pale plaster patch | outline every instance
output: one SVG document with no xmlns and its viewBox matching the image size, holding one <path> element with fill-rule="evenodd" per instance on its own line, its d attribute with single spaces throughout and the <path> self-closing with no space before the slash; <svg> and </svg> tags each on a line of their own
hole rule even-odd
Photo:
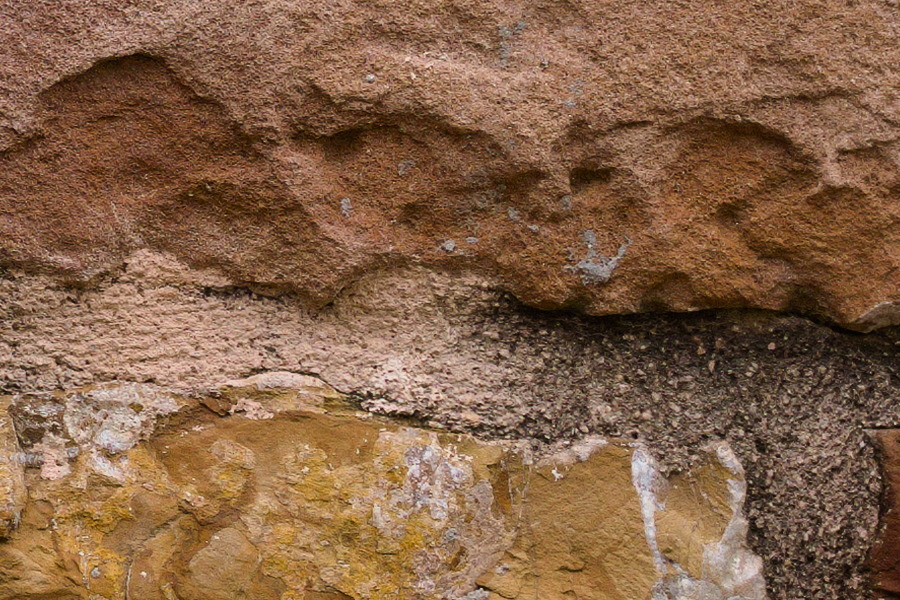
<svg viewBox="0 0 900 600">
<path fill-rule="evenodd" d="M 632 481 L 635 488 L 638 492 L 644 524 L 646 541 L 654 558 L 654 562 L 660 575 L 664 575 L 668 572 L 667 563 L 658 546 L 655 516 L 656 512 L 664 510 L 665 506 L 658 499 L 659 491 L 665 484 L 659 473 L 658 467 L 654 458 L 644 446 L 636 445 L 632 457 Z"/>
</svg>

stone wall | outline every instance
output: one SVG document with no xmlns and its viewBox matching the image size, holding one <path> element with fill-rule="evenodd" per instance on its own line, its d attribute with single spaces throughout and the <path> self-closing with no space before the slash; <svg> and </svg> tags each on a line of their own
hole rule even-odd
<svg viewBox="0 0 900 600">
<path fill-rule="evenodd" d="M 758 2 L 440 1 L 173 0 L 0 2 L 0 598 L 114 600 L 441 598 L 445 599 L 860 600 L 900 594 L 897 552 L 900 305 L 900 14 L 894 0 Z"/>
<path fill-rule="evenodd" d="M 629 548 L 654 556 L 644 526 L 651 516 L 658 529 L 655 546 L 664 558 L 637 568 L 633 554 L 611 554 L 607 568 L 620 573 L 603 585 L 653 585 L 693 563 L 691 580 L 704 581 L 701 549 L 724 540 L 760 557 L 770 598 L 807 598 L 837 590 L 846 597 L 868 598 L 867 554 L 879 532 L 881 484 L 878 449 L 867 432 L 900 422 L 896 392 L 897 330 L 852 335 L 797 317 L 761 312 L 727 312 L 594 318 L 529 309 L 477 278 L 414 269 L 369 276 L 345 290 L 328 308 L 310 311 L 296 296 L 264 297 L 238 289 L 215 288 L 210 275 L 190 270 L 160 255 L 135 255 L 116 277 L 82 291 L 40 276 L 9 275 L 2 282 L 2 375 L 13 434 L 11 506 L 22 506 L 22 481 L 27 480 L 31 505 L 52 514 L 81 510 L 49 507 L 84 501 L 78 489 L 119 490 L 121 532 L 141 521 L 126 508 L 150 475 L 175 479 L 166 493 L 181 495 L 187 475 L 170 475 L 169 470 L 201 468 L 200 453 L 230 441 L 249 449 L 253 466 L 295 447 L 253 449 L 256 438 L 298 440 L 317 431 L 292 424 L 314 398 L 341 403 L 333 410 L 360 425 L 323 426 L 318 445 L 359 443 L 355 428 L 375 426 L 407 431 L 416 439 L 459 432 L 468 442 L 529 454 L 537 464 L 604 442 L 623 453 L 616 473 L 554 491 L 553 519 L 583 519 L 565 531 L 536 515 L 530 520 L 545 524 L 527 534 L 544 539 L 566 538 L 585 553 L 582 528 L 611 510 L 589 504 L 632 495 L 637 512 L 604 525 L 626 537 L 639 524 L 641 533 Z M 742 512 L 749 530 L 723 535 L 730 512 L 717 509 L 732 491 L 702 492 L 712 450 L 730 446 L 736 462 L 725 465 L 747 475 L 710 474 L 710 485 L 731 477 L 747 484 Z M 261 486 L 276 494 L 283 476 L 247 467 L 248 482 L 229 518 L 249 509 Z M 533 578 L 517 563 L 514 583 L 487 580 L 484 560 L 466 593 L 503 585 L 528 590 Z M 186 575 L 187 554 L 178 554 L 152 582 L 175 585 Z M 177 504 L 164 514 L 194 530 L 207 527 L 190 508 Z M 564 574 L 568 586 L 580 577 L 558 565 L 539 577 L 549 583 Z M 18 544 L 37 538 L 26 507 Z M 644 460 L 647 485 L 633 477 L 634 453 Z M 115 546 L 116 562 L 129 562 L 138 548 Z M 51 553 L 44 568 L 67 582 L 73 577 L 53 568 L 59 559 Z M 38 527 L 42 547 L 55 548 L 52 529 Z M 653 501 L 654 485 L 667 481 L 668 495 Z M 516 546 L 513 537 L 504 548 L 511 569 Z M 174 442 L 181 448 L 178 459 L 162 460 Z M 268 545 L 239 527 L 251 546 Z M 208 491 L 198 493 L 218 506 L 224 499 Z M 87 594 L 79 578 L 66 593 Z M 28 597 L 19 578 L 11 597 Z M 271 588 L 285 594 L 292 584 L 282 581 Z M 128 482 L 96 476 L 98 468 Z M 128 468 L 133 451 L 145 457 Z M 579 587 L 581 598 L 602 597 Z M 236 439 L 230 428 L 247 421 Z M 121 582 L 103 593 L 122 593 Z M 170 543 L 186 543 L 177 530 Z M 679 517 L 663 516 L 676 505 Z"/>
</svg>

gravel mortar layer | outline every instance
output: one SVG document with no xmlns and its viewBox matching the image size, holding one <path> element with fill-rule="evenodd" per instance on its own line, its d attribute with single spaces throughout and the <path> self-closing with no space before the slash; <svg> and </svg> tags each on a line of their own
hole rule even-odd
<svg viewBox="0 0 900 600">
<path fill-rule="evenodd" d="M 884 329 L 867 335 L 847 333 L 799 317 L 762 312 L 730 311 L 595 318 L 530 310 L 471 277 L 450 278 L 414 270 L 385 274 L 358 282 L 322 311 L 311 313 L 290 297 L 268 298 L 237 289 L 197 285 L 203 277 L 157 258 L 145 257 L 94 289 L 78 290 L 40 278 L 8 275 L 0 279 L 0 393 L 43 390 L 114 380 L 150 381 L 188 391 L 261 371 L 290 370 L 318 374 L 374 412 L 488 438 L 530 438 L 538 444 L 559 445 L 591 433 L 645 440 L 658 460 L 668 469 L 685 468 L 708 440 L 727 439 L 747 470 L 752 547 L 763 557 L 772 600 L 835 598 L 857 600 L 869 599 L 863 564 L 877 528 L 881 484 L 875 451 L 865 429 L 900 425 L 900 328 Z"/>
<path fill-rule="evenodd" d="M 865 429 L 900 425 L 900 329 L 894 328 L 863 336 L 832 329 L 802 318 L 758 312 L 733 311 L 601 318 L 553 315 L 525 309 L 508 300 L 473 326 L 460 343 L 465 351 L 507 357 L 511 372 L 528 372 L 531 376 L 500 381 L 518 400 L 514 405 L 471 407 L 485 419 L 480 427 L 461 427 L 480 433 L 552 441 L 592 433 L 645 440 L 665 467 L 676 470 L 692 463 L 696 449 L 712 439 L 727 439 L 747 470 L 751 547 L 764 559 L 770 595 L 775 599 L 870 598 L 863 565 L 877 527 L 881 481 L 875 449 Z M 441 425 L 459 428 L 458 416 L 432 404 L 421 412 L 434 414 Z M 504 415 L 524 408 L 523 421 L 511 427 Z"/>
</svg>

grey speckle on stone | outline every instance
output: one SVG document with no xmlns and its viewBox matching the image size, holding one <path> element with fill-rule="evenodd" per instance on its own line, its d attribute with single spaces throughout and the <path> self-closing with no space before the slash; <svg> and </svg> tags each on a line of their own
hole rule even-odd
<svg viewBox="0 0 900 600">
<path fill-rule="evenodd" d="M 351 213 L 353 209 L 352 204 L 350 198 L 345 197 L 340 200 L 341 212 L 344 217 L 350 217 Z"/>
<path fill-rule="evenodd" d="M 574 265 L 563 268 L 579 274 L 584 285 L 607 283 L 609 280 L 631 244 L 631 240 L 626 237 L 625 243 L 620 246 L 615 256 L 607 257 L 600 255 L 596 250 L 596 236 L 593 230 L 587 230 L 582 233 L 582 238 L 587 247 L 587 253 L 585 257 Z"/>
<path fill-rule="evenodd" d="M 455 250 L 457 245 L 454 240 L 446 240 L 441 244 L 440 249 L 446 252 L 451 253 Z"/>
<path fill-rule="evenodd" d="M 404 176 L 416 167 L 416 161 L 408 159 L 400 162 L 397 168 L 398 173 L 401 177 Z"/>
<path fill-rule="evenodd" d="M 583 95 L 584 82 L 581 78 L 575 80 L 569 84 L 569 89 L 572 94 L 577 97 Z"/>
<path fill-rule="evenodd" d="M 376 75 L 371 73 L 370 73 L 365 76 L 365 81 L 368 83 L 374 83 L 376 80 Z"/>
<path fill-rule="evenodd" d="M 477 237 L 467 237 L 465 240 L 467 243 L 472 245 L 477 244 L 479 240 L 478 239 Z"/>
<path fill-rule="evenodd" d="M 572 209 L 572 198 L 570 195 L 566 195 L 561 198 L 561 204 L 564 210 L 569 211 Z"/>
<path fill-rule="evenodd" d="M 517 223 L 520 219 L 520 215 L 518 210 L 513 207 L 509 207 L 507 210 L 507 214 L 509 219 Z"/>
<path fill-rule="evenodd" d="M 528 225 L 528 229 L 534 233 L 539 233 L 541 227 L 535 224 L 531 224 L 533 225 Z"/>
</svg>

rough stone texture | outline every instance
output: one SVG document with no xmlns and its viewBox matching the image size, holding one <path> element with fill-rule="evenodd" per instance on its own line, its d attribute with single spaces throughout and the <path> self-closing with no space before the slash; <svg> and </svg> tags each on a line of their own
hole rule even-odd
<svg viewBox="0 0 900 600">
<path fill-rule="evenodd" d="M 900 598 L 900 429 L 875 431 L 882 455 L 885 490 L 882 508 L 883 512 L 883 522 L 879 538 L 873 549 L 869 565 L 872 570 L 875 587 L 886 598 Z"/>
<path fill-rule="evenodd" d="M 645 448 L 592 439 L 537 459 L 527 443 L 481 443 L 472 437 L 399 426 L 353 410 L 337 392 L 293 374 L 270 374 L 233 384 L 205 400 L 230 409 L 223 417 L 148 385 L 112 386 L 53 395 L 26 395 L 13 398 L 13 415 L 29 414 L 28 431 L 34 435 L 42 424 L 34 415 L 47 414 L 43 435 L 67 440 L 71 469 L 59 478 L 31 468 L 27 481 L 31 494 L 22 525 L 0 547 L 0 599 L 63 598 L 170 600 L 400 598 L 442 599 L 561 598 L 611 600 L 672 597 L 687 600 L 763 600 L 765 595 L 761 561 L 747 549 L 743 471 L 724 441 L 709 450 L 701 467 L 666 482 Z M 118 427 L 124 410 L 146 423 L 144 440 Z M 41 439 L 28 445 L 36 465 L 48 458 Z M 92 422 L 67 417 L 84 405 L 94 407 Z"/>
<path fill-rule="evenodd" d="M 187 0 L 28 2 L 2 1 L 0 11 L 0 264 L 43 270 L 81 281 L 115 270 L 132 251 L 143 248 L 169 252 L 197 267 L 213 267 L 235 284 L 298 292 L 312 303 L 323 305 L 364 272 L 411 263 L 482 273 L 533 307 L 574 307 L 593 314 L 714 307 L 755 307 L 804 311 L 863 330 L 900 321 L 900 167 L 900 82 L 897 8 L 892 0 L 735 2 L 490 2 L 481 0 L 321 2 L 269 0 L 252 3 Z"/>
<path fill-rule="evenodd" d="M 7 409 L 9 403 L 4 399 L 0 404 L 0 540 L 8 537 L 11 531 L 17 526 L 27 498 L 22 461 L 18 460 L 19 454 L 19 448 L 16 433 Z"/>
<path fill-rule="evenodd" d="M 601 444 L 599 453 L 590 441 L 538 462 L 535 476 L 511 478 L 512 489 L 526 490 L 519 518 L 523 524 L 512 547 L 507 550 L 500 564 L 483 575 L 477 582 L 491 592 L 489 599 L 645 597 L 648 584 L 652 582 L 653 598 L 679 600 L 723 600 L 766 597 L 761 560 L 746 547 L 747 524 L 742 512 L 746 488 L 743 471 L 726 444 L 721 442 L 689 473 L 680 473 L 668 481 L 661 477 L 653 457 L 642 447 L 633 450 Z M 602 491 L 591 493 L 602 482 Z"/>
<path fill-rule="evenodd" d="M 630 440 L 635 446 L 611 445 L 558 480 L 559 463 L 534 472 L 492 467 L 552 499 L 559 523 L 516 530 L 506 546 L 495 540 L 508 572 L 475 572 L 473 556 L 405 561 L 402 549 L 348 563 L 394 565 L 382 573 L 387 590 L 450 568 L 442 582 L 453 594 L 481 582 L 472 599 L 594 594 L 593 582 L 624 581 L 584 536 L 589 525 L 574 508 L 605 515 L 604 496 L 581 497 L 575 484 L 596 468 L 617 485 L 611 493 L 634 509 L 636 497 L 644 530 L 628 589 L 653 587 L 654 598 L 760 597 L 758 554 L 771 598 L 869 600 L 865 562 L 877 533 L 881 491 L 879 452 L 863 430 L 900 426 L 900 18 L 895 0 L 699 1 L 0 0 L 0 393 L 38 393 L 11 410 L 18 441 L 9 436 L 9 422 L 0 421 L 0 536 L 11 533 L 0 575 L 9 595 L 79 598 L 89 593 L 202 600 L 223 595 L 275 598 L 301 585 L 284 565 L 321 558 L 331 551 L 296 541 L 304 556 L 266 554 L 279 547 L 265 519 L 281 515 L 289 524 L 316 511 L 282 493 L 265 508 L 238 520 L 249 497 L 266 497 L 278 468 L 260 456 L 283 456 L 278 427 L 306 432 L 291 403 L 341 396 L 324 379 L 370 414 L 472 436 L 473 446 L 525 439 L 542 457 L 595 438 Z M 317 600 L 373 595 L 331 561 L 336 571 L 310 573 Z M 598 319 L 583 315 L 749 307 L 802 313 L 818 322 L 752 311 Z M 379 466 L 345 465 L 370 493 L 385 490 L 371 478 Z M 96 576 L 79 548 L 101 548 L 108 563 Z M 175 492 L 206 485 L 208 504 L 196 507 Z M 84 510 L 56 515 L 46 499 L 65 496 Z M 536 520 L 543 509 L 511 498 L 506 508 Z M 125 555 L 149 564 L 146 577 L 127 577 Z M 391 423 L 391 432 L 414 431 L 400 446 L 433 434 Z M 329 514 L 357 518 L 359 506 L 331 506 Z M 24 468 L 42 499 L 25 501 Z M 544 549 L 567 538 L 569 559 Z M 822 323 L 876 332 L 860 338 Z M 623 532 L 635 532 L 636 512 L 622 517 Z M 304 528 L 330 532 L 325 518 Z M 142 555 L 129 540 L 147 540 Z"/>
<path fill-rule="evenodd" d="M 703 448 L 716 439 L 726 439 L 747 471 L 749 536 L 754 551 L 762 557 L 771 599 L 814 599 L 869 600 L 863 565 L 877 530 L 881 486 L 876 451 L 863 429 L 900 425 L 898 394 L 900 330 L 889 328 L 860 337 L 791 316 L 740 312 L 594 318 L 528 310 L 474 277 L 441 276 L 415 269 L 370 276 L 343 291 L 333 304 L 313 314 L 293 296 L 274 298 L 221 288 L 215 274 L 187 270 L 164 257 L 142 254 L 129 259 L 127 270 L 89 290 L 74 289 L 40 277 L 10 275 L 0 279 L 0 389 L 8 393 L 33 392 L 120 380 L 156 383 L 186 392 L 202 392 L 211 382 L 236 379 L 262 371 L 313 373 L 356 398 L 366 410 L 483 438 L 529 439 L 551 443 L 593 435 L 644 441 L 664 472 L 687 470 L 703 462 Z M 227 416 L 235 403 L 202 395 L 211 411 Z M 295 378 L 314 389 L 321 384 L 286 374 L 281 385 Z M 243 406 L 262 416 L 266 407 Z"/>
</svg>

